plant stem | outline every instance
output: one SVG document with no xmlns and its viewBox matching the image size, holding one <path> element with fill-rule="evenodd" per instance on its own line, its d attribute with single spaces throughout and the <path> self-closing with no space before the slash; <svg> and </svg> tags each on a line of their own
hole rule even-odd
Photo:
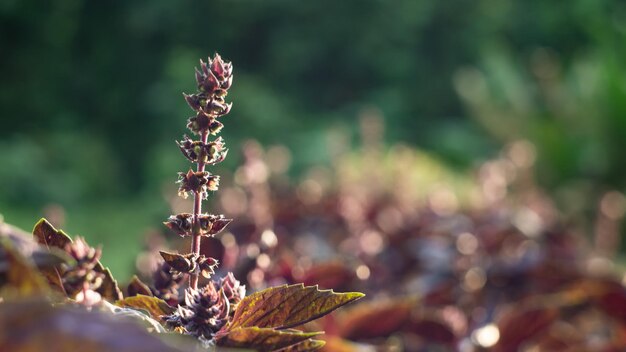
<svg viewBox="0 0 626 352">
<path fill-rule="evenodd" d="M 200 256 L 201 240 L 201 228 L 199 222 L 199 216 L 202 210 L 202 192 L 194 192 L 193 222 L 193 228 L 192 237 L 191 250 L 195 257 Z M 190 281 L 190 287 L 193 289 L 197 289 L 199 277 L 199 273 L 197 270 L 191 274 Z M 206 165 L 202 158 L 198 158 L 197 169 L 198 173 L 204 171 Z M 204 145 L 208 140 L 208 129 L 201 132 L 201 139 Z"/>
</svg>

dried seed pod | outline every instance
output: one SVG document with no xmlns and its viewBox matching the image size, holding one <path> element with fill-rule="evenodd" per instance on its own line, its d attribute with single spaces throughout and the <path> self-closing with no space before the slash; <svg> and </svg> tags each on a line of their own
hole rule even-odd
<svg viewBox="0 0 626 352">
<path fill-rule="evenodd" d="M 194 141 L 185 135 L 183 140 L 176 142 L 185 157 L 192 162 L 202 162 L 206 164 L 216 164 L 224 160 L 228 151 L 224 146 L 224 140 L 220 137 L 215 140 L 208 143 L 204 143 L 201 141 Z"/>
<path fill-rule="evenodd" d="M 95 296 L 87 291 L 95 291 L 101 286 L 104 279 L 104 274 L 95 270 L 101 256 L 101 252 L 100 248 L 94 248 L 88 245 L 82 237 L 77 237 L 75 241 L 67 244 L 65 249 L 68 254 L 75 260 L 75 264 L 65 268 L 62 278 L 63 287 L 69 296 L 76 299 L 79 293 L 83 291 L 83 298 L 92 301 Z"/>
<path fill-rule="evenodd" d="M 184 273 L 193 273 L 197 267 L 196 262 L 194 259 L 194 253 L 185 254 L 171 253 L 163 251 L 158 251 L 166 263 L 171 267 L 171 271 L 175 274 Z"/>
<path fill-rule="evenodd" d="M 220 132 L 223 127 L 223 124 L 220 122 L 216 120 L 213 120 L 209 125 L 208 129 L 210 134 L 212 135 L 216 135 Z"/>
<path fill-rule="evenodd" d="M 190 236 L 191 234 L 193 223 L 193 215 L 189 213 L 182 213 L 176 215 L 170 216 L 164 224 L 170 229 L 180 236 L 183 237 Z"/>
<path fill-rule="evenodd" d="M 231 219 L 226 219 L 223 215 L 201 214 L 199 218 L 200 227 L 202 231 L 202 235 L 205 236 L 211 237 L 220 232 L 233 220 Z"/>
<path fill-rule="evenodd" d="M 203 111 L 199 110 L 196 115 L 189 118 L 188 121 L 187 126 L 193 133 L 197 134 L 201 134 L 201 132 L 208 129 L 214 122 L 215 118 L 208 115 Z"/>
<path fill-rule="evenodd" d="M 174 275 L 191 274 L 198 272 L 206 278 L 212 277 L 219 262 L 216 259 L 202 255 L 196 255 L 193 253 L 185 254 L 171 253 L 163 251 L 159 252 L 164 260 L 171 268 L 171 270 Z"/>
<path fill-rule="evenodd" d="M 188 197 L 188 193 L 196 193 L 201 195 L 205 200 L 207 191 L 216 191 L 219 186 L 219 176 L 213 175 L 206 171 L 194 171 L 190 169 L 187 173 L 179 173 L 179 180 L 176 182 L 180 184 L 178 192 L 179 196 L 186 199 Z"/>
<path fill-rule="evenodd" d="M 200 274 L 204 277 L 208 279 L 209 278 L 214 274 L 215 274 L 215 269 L 218 267 L 216 266 L 220 263 L 214 258 L 208 257 L 206 257 L 202 255 L 197 259 L 197 267 L 200 272 Z"/>
</svg>

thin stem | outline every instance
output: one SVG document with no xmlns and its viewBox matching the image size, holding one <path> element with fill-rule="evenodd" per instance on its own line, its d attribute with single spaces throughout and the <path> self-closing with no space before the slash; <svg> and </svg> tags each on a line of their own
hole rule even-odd
<svg viewBox="0 0 626 352">
<path fill-rule="evenodd" d="M 193 222 L 193 228 L 192 237 L 191 250 L 195 257 L 200 256 L 201 240 L 202 238 L 200 230 L 201 230 L 199 222 L 199 215 L 201 214 L 202 204 L 202 194 L 198 192 L 194 192 Z M 196 271 L 191 274 L 190 281 L 190 287 L 193 289 L 197 289 L 199 277 L 199 273 Z M 199 158 L 197 166 L 197 172 L 203 172 L 205 168 L 206 164 Z M 208 140 L 208 131 L 206 130 L 201 132 L 201 137 L 203 144 L 206 144 Z"/>
</svg>

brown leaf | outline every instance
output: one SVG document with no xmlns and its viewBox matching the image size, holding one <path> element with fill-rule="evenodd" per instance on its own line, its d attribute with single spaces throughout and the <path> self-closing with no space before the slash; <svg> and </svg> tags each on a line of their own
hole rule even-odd
<svg viewBox="0 0 626 352">
<path fill-rule="evenodd" d="M 166 263 L 175 270 L 182 273 L 188 273 L 192 268 L 192 264 L 190 260 L 184 255 L 176 253 L 171 253 L 164 251 L 158 251 Z"/>
<path fill-rule="evenodd" d="M 46 301 L 21 301 L 8 304 L 0 304 L 0 351 L 22 352 L 39 351 L 68 351 L 101 352 L 109 351 L 124 352 L 172 352 L 181 351 L 161 341 L 158 337 L 147 332 L 143 327 L 138 324 L 95 311 L 89 312 L 85 310 L 66 307 L 53 307 Z"/>
<path fill-rule="evenodd" d="M 375 349 L 369 346 L 364 348 L 362 345 L 360 346 L 348 340 L 335 336 L 325 336 L 325 344 L 322 349 L 323 352 L 349 352 L 370 351 Z"/>
<path fill-rule="evenodd" d="M 42 218 L 35 226 L 33 230 L 33 234 L 39 243 L 50 248 L 59 248 L 65 251 L 68 244 L 72 243 L 72 239 L 66 234 L 62 230 L 58 230 L 51 225 L 47 220 Z M 116 280 L 112 276 L 110 270 L 99 263 L 93 268 L 97 272 L 104 274 L 103 282 L 97 291 L 102 297 L 111 301 L 119 300 L 123 297 Z M 61 270 L 59 266 L 54 267 L 58 276 L 51 272 L 45 274 L 51 282 L 57 286 L 60 284 Z"/>
<path fill-rule="evenodd" d="M 0 281 L 0 285 L 2 288 L 1 297 L 22 297 L 36 295 L 44 295 L 49 293 L 49 287 L 44 278 L 37 270 L 32 262 L 16 250 L 9 240 L 0 237 L 0 262 L 8 267 L 4 271 L 5 282 Z"/>
<path fill-rule="evenodd" d="M 579 288 L 580 291 L 584 292 L 585 298 L 590 300 L 601 310 L 608 315 L 618 320 L 624 325 L 626 322 L 626 289 L 620 282 L 609 279 L 587 279 L 577 284 L 575 287 Z"/>
<path fill-rule="evenodd" d="M 127 287 L 127 292 L 129 297 L 140 295 L 151 296 L 152 298 L 153 294 L 149 287 L 144 283 L 135 275 L 133 275 L 133 276 Z"/>
<path fill-rule="evenodd" d="M 58 248 L 64 250 L 68 244 L 72 243 L 71 238 L 61 230 L 55 229 L 46 219 L 42 218 L 35 226 L 33 230 L 33 234 L 38 242 L 43 245 L 47 246 L 49 248 Z"/>
<path fill-rule="evenodd" d="M 96 291 L 104 298 L 110 301 L 114 301 L 121 300 L 123 296 L 117 282 L 113 277 L 109 269 L 102 266 L 100 262 L 94 267 L 94 271 L 104 274 L 103 281 L 101 285 Z"/>
<path fill-rule="evenodd" d="M 309 339 L 308 340 L 286 348 L 280 350 L 280 352 L 311 352 L 316 351 L 320 349 L 325 345 L 325 341 L 321 340 Z"/>
<path fill-rule="evenodd" d="M 542 332 L 556 320 L 558 316 L 558 310 L 554 308 L 533 308 L 520 311 L 517 309 L 502 316 L 497 323 L 500 333 L 500 337 L 497 343 L 494 347 L 494 351 L 517 351 L 522 343 L 526 342 L 533 338 L 537 335 Z"/>
<path fill-rule="evenodd" d="M 341 315 L 342 319 L 338 322 L 339 330 L 339 336 L 354 340 L 365 338 L 382 337 L 387 336 L 403 327 L 409 321 L 412 309 L 415 305 L 415 300 L 411 299 L 398 299 L 396 300 L 380 302 L 374 301 L 359 304 L 355 306 Z"/>
<path fill-rule="evenodd" d="M 40 268 L 39 270 L 41 274 L 45 277 L 50 286 L 58 291 L 62 292 L 63 294 L 67 296 L 67 293 L 66 293 L 62 283 L 61 275 L 58 269 L 54 267 L 48 267 L 44 268 Z"/>
<path fill-rule="evenodd" d="M 226 347 L 249 348 L 254 349 L 260 352 L 264 352 L 277 351 L 302 342 L 321 334 L 320 332 L 304 332 L 292 330 L 278 330 L 270 328 L 250 327 L 240 327 L 228 331 L 222 334 L 217 337 L 217 344 Z"/>
<path fill-rule="evenodd" d="M 254 326 L 281 329 L 293 327 L 321 317 L 346 304 L 365 296 L 359 292 L 336 293 L 331 290 L 320 290 L 315 286 L 306 287 L 301 284 L 269 288 L 246 297 L 240 302 L 229 327 L 231 330 L 240 327 L 250 327 Z"/>
<path fill-rule="evenodd" d="M 618 320 L 622 324 L 626 324 L 626 293 L 624 289 L 623 289 L 608 292 L 596 299 L 596 303 L 599 308 L 608 315 Z"/>
<path fill-rule="evenodd" d="M 142 295 L 138 295 L 133 297 L 128 297 L 122 300 L 117 301 L 115 304 L 120 307 L 139 309 L 147 311 L 154 320 L 162 321 L 162 316 L 172 314 L 176 308 L 170 306 L 164 301 L 158 298 Z"/>
<path fill-rule="evenodd" d="M 65 254 L 65 249 L 68 244 L 72 242 L 71 238 L 62 231 L 55 229 L 46 219 L 42 218 L 34 227 L 33 234 L 38 243 L 51 250 L 56 249 L 62 250 Z M 41 272 L 46 278 L 50 284 L 58 290 L 66 294 L 61 278 L 63 272 L 60 266 L 58 265 L 52 267 L 42 268 Z"/>
<path fill-rule="evenodd" d="M 0 218 L 0 237 L 4 237 L 8 239 L 18 251 L 26 257 L 30 257 L 39 268 L 51 267 L 63 263 L 67 263 L 72 261 L 72 258 L 63 250 L 56 248 L 49 248 L 38 243 L 32 235 L 12 225 L 5 223 L 4 224 Z"/>
</svg>

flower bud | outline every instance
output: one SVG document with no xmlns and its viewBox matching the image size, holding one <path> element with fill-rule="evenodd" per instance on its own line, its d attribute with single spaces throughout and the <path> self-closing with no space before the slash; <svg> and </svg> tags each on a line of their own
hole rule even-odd
<svg viewBox="0 0 626 352">
<path fill-rule="evenodd" d="M 217 76 L 221 78 L 224 78 L 226 71 L 225 66 L 225 62 L 222 60 L 220 55 L 216 53 L 212 62 L 211 67 L 211 71 Z"/>
<path fill-rule="evenodd" d="M 78 237 L 75 241 L 67 244 L 65 250 L 75 261 L 74 265 L 67 266 L 63 272 L 62 277 L 63 288 L 67 293 L 69 297 L 82 301 L 92 303 L 92 299 L 97 296 L 90 293 L 89 291 L 95 291 L 101 286 L 104 278 L 104 274 L 96 270 L 101 256 L 101 249 L 89 246 L 83 238 Z M 77 295 L 82 291 L 84 296 L 78 297 Z M 92 294 L 88 297 L 84 295 Z"/>
<path fill-rule="evenodd" d="M 235 278 L 232 272 L 230 272 L 220 280 L 220 286 L 231 305 L 232 308 L 237 304 L 244 298 L 246 293 L 246 289 L 245 285 L 241 285 L 240 281 Z"/>
<path fill-rule="evenodd" d="M 207 340 L 211 340 L 218 331 L 227 323 L 230 312 L 230 305 L 222 290 L 218 290 L 215 283 L 211 281 L 205 286 L 195 290 L 189 287 L 185 292 L 185 296 L 184 305 L 179 305 L 177 310 L 172 314 L 165 317 L 166 325 L 172 329 L 187 334 Z"/>
<path fill-rule="evenodd" d="M 197 111 L 201 109 L 201 96 L 197 94 L 188 95 L 183 93 L 185 99 L 188 104 L 193 110 Z"/>
</svg>

